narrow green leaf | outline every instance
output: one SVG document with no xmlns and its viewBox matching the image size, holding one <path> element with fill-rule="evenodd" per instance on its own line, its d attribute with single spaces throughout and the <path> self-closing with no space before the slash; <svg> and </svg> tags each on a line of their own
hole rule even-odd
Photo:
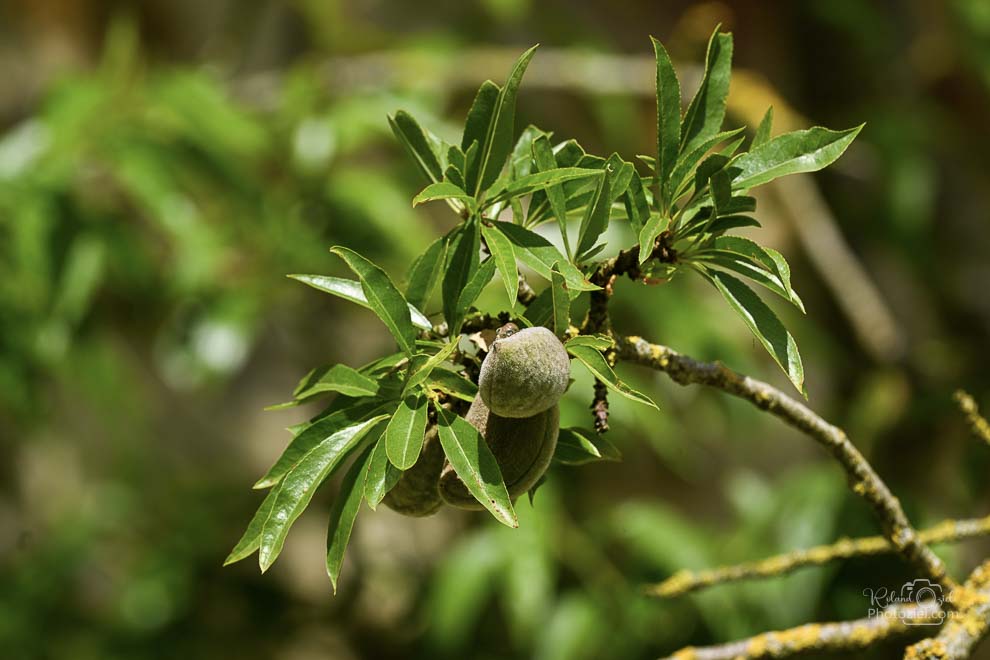
<svg viewBox="0 0 990 660">
<path fill-rule="evenodd" d="M 401 477 L 403 473 L 388 460 L 386 444 L 383 435 L 375 444 L 365 479 L 364 494 L 371 510 L 376 510 L 386 494 L 393 488 Z"/>
<path fill-rule="evenodd" d="M 430 357 L 420 366 L 413 371 L 411 373 L 403 387 L 402 394 L 404 396 L 413 391 L 414 388 L 426 381 L 434 369 L 450 356 L 457 347 L 457 341 L 451 341 L 443 346 L 438 352 Z"/>
<path fill-rule="evenodd" d="M 589 282 L 581 271 L 567 260 L 552 244 L 540 235 L 518 226 L 503 222 L 497 222 L 492 225 L 508 237 L 514 246 L 517 258 L 523 263 L 541 276 L 549 280 L 551 270 L 555 264 L 559 264 L 559 268 L 567 283 L 569 291 L 575 296 L 581 291 L 597 290 L 599 287 Z"/>
<path fill-rule="evenodd" d="M 423 395 L 409 395 L 403 399 L 385 430 L 386 451 L 390 462 L 397 468 L 401 470 L 406 470 L 412 467 L 418 459 L 423 445 L 428 415 L 428 399 Z"/>
<path fill-rule="evenodd" d="M 399 111 L 393 116 L 388 118 L 389 124 L 398 141 L 402 144 L 428 180 L 436 182 L 442 179 L 443 172 L 439 160 L 433 151 L 425 133 L 413 117 L 403 111 Z"/>
<path fill-rule="evenodd" d="M 316 490 L 343 460 L 356 448 L 367 432 L 388 415 L 380 415 L 366 421 L 340 430 L 311 449 L 289 471 L 282 480 L 270 514 L 263 524 L 259 552 L 259 562 L 262 572 L 268 569 L 280 553 L 289 529 L 311 500 Z"/>
<path fill-rule="evenodd" d="M 328 415 L 308 424 L 298 432 L 280 457 L 264 476 L 252 486 L 257 489 L 270 487 L 279 483 L 292 467 L 314 448 L 341 430 L 354 426 L 385 411 L 388 404 L 372 399 L 357 399 L 348 403 L 342 408 L 333 411 Z M 340 401 L 339 397 L 332 406 Z"/>
<path fill-rule="evenodd" d="M 698 90 L 685 113 L 682 129 L 681 144 L 681 153 L 687 153 L 720 131 L 724 118 L 731 74 L 731 65 L 733 46 L 732 34 L 720 33 L 717 26 L 709 42 L 704 76 Z"/>
<path fill-rule="evenodd" d="M 281 488 L 276 485 L 266 496 L 249 523 L 245 532 L 223 563 L 224 566 L 234 563 L 246 558 L 259 549 L 262 530 L 264 523 L 271 514 L 272 508 Z"/>
<path fill-rule="evenodd" d="M 636 174 L 632 178 L 626 191 L 624 201 L 627 215 L 631 228 L 637 237 L 650 218 L 650 207 L 642 181 L 641 177 Z"/>
<path fill-rule="evenodd" d="M 446 181 L 440 181 L 429 185 L 420 192 L 413 200 L 412 204 L 414 206 L 431 201 L 439 200 L 454 199 L 461 202 L 470 209 L 475 208 L 475 199 L 453 183 Z"/>
<path fill-rule="evenodd" d="M 587 346 L 599 351 L 604 351 L 614 347 L 614 342 L 610 337 L 603 335 L 579 335 L 570 339 L 566 342 L 566 346 Z"/>
<path fill-rule="evenodd" d="M 461 142 L 461 150 L 465 152 L 469 149 L 471 144 L 476 141 L 480 144 L 484 143 L 489 132 L 501 89 L 497 84 L 490 80 L 486 80 L 481 86 L 477 93 L 467 116 Z"/>
<path fill-rule="evenodd" d="M 446 237 L 441 237 L 432 242 L 425 252 L 416 259 L 411 268 L 407 279 L 406 298 L 409 304 L 415 308 L 424 309 L 439 282 L 447 247 Z"/>
<path fill-rule="evenodd" d="M 500 522 L 510 527 L 518 527 L 518 522 L 499 467 L 486 442 L 477 429 L 464 419 L 440 407 L 437 411 L 438 421 L 438 436 L 447 458 L 451 465 L 470 493 Z"/>
<path fill-rule="evenodd" d="M 430 389 L 437 390 L 464 401 L 471 402 L 477 394 L 477 386 L 471 381 L 451 371 L 442 369 L 434 369 L 427 381 L 427 385 Z"/>
<path fill-rule="evenodd" d="M 770 140 L 771 136 L 774 112 L 772 104 L 768 108 L 757 129 L 750 147 L 750 150 L 756 149 Z"/>
<path fill-rule="evenodd" d="M 595 244 L 599 236 L 607 229 L 611 208 L 611 183 L 614 169 L 607 165 L 604 171 L 604 175 L 599 183 L 592 201 L 588 205 L 580 226 L 578 245 L 576 250 L 579 255 L 591 249 Z"/>
<path fill-rule="evenodd" d="M 331 294 L 355 303 L 374 311 L 367 298 L 359 281 L 336 277 L 310 274 L 291 274 L 286 277 L 294 279 L 326 293 Z M 410 304 L 408 308 L 412 323 L 417 327 L 428 330 L 432 330 L 432 325 L 428 318 L 418 309 Z"/>
<path fill-rule="evenodd" d="M 503 200 L 523 196 L 537 191 L 554 187 L 562 192 L 559 186 L 565 182 L 598 176 L 602 175 L 602 170 L 574 167 L 559 168 L 533 173 L 515 180 L 508 184 L 505 189 L 493 197 L 494 201 Z"/>
<path fill-rule="evenodd" d="M 549 327 L 557 337 L 563 337 L 566 333 L 568 329 L 570 320 L 570 305 L 571 301 L 568 294 L 566 282 L 563 276 L 555 266 L 551 271 L 551 286 L 550 286 L 552 306 L 552 323 Z"/>
<path fill-rule="evenodd" d="M 496 262 L 490 258 L 483 261 L 472 277 L 467 283 L 462 291 L 457 304 L 457 321 L 451 329 L 452 336 L 460 331 L 460 325 L 466 313 L 471 307 L 494 276 L 496 268 Z"/>
<path fill-rule="evenodd" d="M 480 233 L 478 220 L 472 218 L 458 227 L 451 235 L 448 259 L 444 269 L 442 285 L 443 312 L 449 328 L 459 325 L 459 309 L 458 304 L 463 290 L 478 268 L 480 256 Z"/>
<path fill-rule="evenodd" d="M 497 267 L 508 296 L 509 307 L 515 305 L 518 292 L 518 274 L 515 251 L 512 242 L 502 233 L 487 225 L 482 225 L 481 231 L 493 259 Z"/>
<path fill-rule="evenodd" d="M 771 248 L 760 245 L 749 239 L 737 236 L 722 236 L 714 239 L 713 246 L 717 249 L 724 250 L 746 256 L 761 266 L 777 278 L 779 286 L 784 290 L 779 294 L 784 298 L 793 302 L 804 312 L 803 305 L 791 285 L 789 264 L 780 252 Z"/>
<path fill-rule="evenodd" d="M 328 529 L 326 566 L 335 594 L 337 589 L 337 583 L 343 558 L 364 493 L 364 488 L 373 453 L 374 447 L 370 446 L 364 450 L 345 475 L 338 493 L 331 507 Z"/>
<path fill-rule="evenodd" d="M 364 294 L 369 306 L 385 324 L 403 351 L 409 355 L 413 353 L 416 335 L 416 330 L 412 323 L 408 303 L 384 270 L 354 251 L 342 246 L 331 247 L 331 252 L 343 259 L 360 280 Z"/>
<path fill-rule="evenodd" d="M 667 218 L 658 214 L 652 214 L 639 233 L 639 264 L 643 265 L 647 260 L 651 258 L 656 240 L 667 227 Z"/>
<path fill-rule="evenodd" d="M 489 126 L 489 131 L 480 149 L 476 194 L 489 188 L 499 176 L 502 168 L 512 149 L 516 99 L 521 80 L 537 47 L 534 46 L 523 53 L 514 66 L 505 85 L 500 91 L 497 104 Z"/>
<path fill-rule="evenodd" d="M 666 50 L 659 40 L 651 37 L 655 53 L 657 70 L 656 77 L 657 123 L 658 143 L 656 169 L 661 191 L 669 178 L 675 164 L 679 150 L 681 134 L 681 99 L 679 82 L 672 63 Z M 661 210 L 666 208 L 666 200 L 662 200 Z"/>
<path fill-rule="evenodd" d="M 801 393 L 805 395 L 803 366 L 796 342 L 774 313 L 752 290 L 739 280 L 723 272 L 704 270 L 704 274 L 719 291 L 730 305 L 740 316 Z"/>
<path fill-rule="evenodd" d="M 557 221 L 567 256 L 572 257 L 567 228 L 567 217 L 566 200 L 562 186 L 553 182 L 546 187 L 546 195 L 551 210 Z M 547 136 L 543 135 L 534 140 L 532 147 L 533 158 L 540 172 L 547 172 L 557 169 L 553 149 Z"/>
<path fill-rule="evenodd" d="M 487 80 L 481 86 L 476 95 L 467 117 L 461 143 L 461 149 L 465 154 L 475 145 L 476 154 L 480 145 L 484 145 L 491 130 L 492 121 L 499 99 L 501 88 L 494 82 Z M 466 190 L 476 191 L 479 161 L 474 157 L 469 166 L 466 160 L 465 165 L 461 168 L 465 176 Z"/>
<path fill-rule="evenodd" d="M 577 466 L 599 461 L 621 461 L 621 452 L 604 436 L 589 430 L 578 428 L 565 428 L 560 430 L 553 460 L 564 465 Z"/>
<path fill-rule="evenodd" d="M 647 396 L 629 387 L 618 378 L 602 354 L 596 349 L 584 345 L 567 343 L 565 347 L 569 353 L 585 365 L 593 375 L 614 391 L 632 400 L 658 409 L 657 405 Z"/>
<path fill-rule="evenodd" d="M 357 397 L 377 395 L 378 385 L 375 380 L 346 365 L 338 364 L 332 367 L 318 380 L 294 395 L 296 399 L 304 399 L 319 393 L 328 392 L 338 392 L 347 396 Z"/>
<path fill-rule="evenodd" d="M 796 292 L 788 292 L 777 275 L 764 269 L 761 264 L 748 257 L 732 252 L 724 250 L 707 250 L 694 257 L 706 265 L 711 265 L 740 274 L 761 285 L 794 305 L 804 313 L 803 303 Z"/>
<path fill-rule="evenodd" d="M 733 166 L 740 171 L 732 184 L 734 189 L 743 190 L 752 188 L 786 175 L 820 170 L 839 158 L 864 126 L 859 126 L 842 131 L 834 131 L 820 127 L 783 134 L 744 154 L 734 161 Z"/>
<path fill-rule="evenodd" d="M 669 198 L 672 203 L 685 192 L 686 185 L 691 181 L 690 176 L 695 168 L 710 149 L 720 143 L 733 138 L 743 132 L 745 128 L 741 127 L 732 130 L 719 133 L 703 141 L 694 149 L 681 155 L 667 183 L 670 193 Z"/>
</svg>

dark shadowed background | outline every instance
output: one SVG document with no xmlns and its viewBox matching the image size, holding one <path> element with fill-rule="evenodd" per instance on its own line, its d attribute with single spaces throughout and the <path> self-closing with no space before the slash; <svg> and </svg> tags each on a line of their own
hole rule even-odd
<svg viewBox="0 0 990 660">
<path fill-rule="evenodd" d="M 11 658 L 581 658 L 643 658 L 804 622 L 866 616 L 865 587 L 897 587 L 914 576 L 899 560 L 884 557 L 838 563 L 761 583 L 737 584 L 668 602 L 643 598 L 639 586 L 686 567 L 699 569 L 877 531 L 870 513 L 847 489 L 841 471 L 804 437 L 743 403 L 626 366 L 621 375 L 660 403 L 661 412 L 613 400 L 611 437 L 624 462 L 554 469 L 532 505 L 519 502 L 520 530 L 503 529 L 486 515 L 449 511 L 421 521 L 366 509 L 359 518 L 335 598 L 324 570 L 326 515 L 337 484 L 327 484 L 291 533 L 280 561 L 262 577 L 254 560 L 220 568 L 261 498 L 250 486 L 278 455 L 307 409 L 262 413 L 263 406 L 285 400 L 311 366 L 342 362 L 356 367 L 390 350 L 392 339 L 372 313 L 287 280 L 287 272 L 345 274 L 327 246 L 348 244 L 402 278 L 411 260 L 454 221 L 440 206 L 412 209 L 410 199 L 424 184 L 390 135 L 385 115 L 405 107 L 442 135 L 456 130 L 480 81 L 501 80 L 522 49 L 541 43 L 520 95 L 517 131 L 529 122 L 578 140 L 591 152 L 652 153 L 655 143 L 651 34 L 664 41 L 690 86 L 710 32 L 719 21 L 736 36 L 728 125 L 754 124 L 772 102 L 780 131 L 813 125 L 866 127 L 845 156 L 827 172 L 760 189 L 761 237 L 789 257 L 808 316 L 776 306 L 803 349 L 812 407 L 846 429 L 922 527 L 946 517 L 977 517 L 990 511 L 990 448 L 971 439 L 950 395 L 961 386 L 990 408 L 990 4 L 983 0 L 704 2 L 509 0 L 455 2 L 7 0 L 0 4 L 0 655 Z M 616 327 L 788 387 L 786 379 L 712 290 L 686 277 L 656 288 L 620 282 L 614 303 Z M 561 410 L 566 424 L 589 425 L 590 380 L 580 373 Z M 986 541 L 938 549 L 959 577 L 990 552 Z M 619 226 L 608 237 L 613 252 L 634 242 Z"/>
</svg>

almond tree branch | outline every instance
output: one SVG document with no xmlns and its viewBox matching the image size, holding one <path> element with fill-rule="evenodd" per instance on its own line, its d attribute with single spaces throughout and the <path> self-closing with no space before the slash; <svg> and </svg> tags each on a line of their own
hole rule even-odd
<svg viewBox="0 0 990 660">
<path fill-rule="evenodd" d="M 785 630 L 762 633 L 753 637 L 724 644 L 705 647 L 687 647 L 663 660 L 756 660 L 785 658 L 813 651 L 824 652 L 850 652 L 872 647 L 882 642 L 896 639 L 932 635 L 938 630 L 935 625 L 946 616 L 935 602 L 923 604 L 896 605 L 886 608 L 880 615 L 852 621 L 808 624 Z"/>
<path fill-rule="evenodd" d="M 881 523 L 887 538 L 896 550 L 924 576 L 938 583 L 949 593 L 956 585 L 941 560 L 923 541 L 908 520 L 898 500 L 842 430 L 830 424 L 804 405 L 766 383 L 741 375 L 719 363 L 702 362 L 680 354 L 667 347 L 650 343 L 639 337 L 616 337 L 617 358 L 663 371 L 680 384 L 702 384 L 719 389 L 750 402 L 810 436 L 826 449 L 845 469 L 853 491 L 868 501 Z"/>
<path fill-rule="evenodd" d="M 905 653 L 904 660 L 963 660 L 970 657 L 971 653 L 990 631 L 990 560 L 987 560 L 972 573 L 963 586 L 949 595 L 957 611 L 952 613 L 936 637 L 922 641 L 908 648 Z"/>
<path fill-rule="evenodd" d="M 815 547 L 778 555 L 757 561 L 699 571 L 680 571 L 661 583 L 646 586 L 646 594 L 662 597 L 675 597 L 697 590 L 738 580 L 773 577 L 786 574 L 803 567 L 823 565 L 833 560 L 864 556 L 873 556 L 897 552 L 890 542 L 881 535 L 856 539 L 843 539 L 834 544 Z M 954 542 L 990 535 L 990 516 L 978 519 L 946 520 L 918 533 L 921 541 L 929 545 Z"/>
<path fill-rule="evenodd" d="M 980 413 L 977 405 L 973 397 L 963 390 L 957 390 L 954 396 L 960 409 L 964 414 L 971 428 L 973 434 L 990 445 L 990 424 Z"/>
</svg>

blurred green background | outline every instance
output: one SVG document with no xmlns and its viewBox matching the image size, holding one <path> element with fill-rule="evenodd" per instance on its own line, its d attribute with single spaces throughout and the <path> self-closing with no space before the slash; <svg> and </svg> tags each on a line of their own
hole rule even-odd
<svg viewBox="0 0 990 660">
<path fill-rule="evenodd" d="M 0 656 L 11 658 L 646 658 L 808 621 L 866 616 L 865 587 L 896 587 L 915 576 L 891 557 L 851 561 L 768 581 L 727 586 L 669 602 L 644 599 L 639 587 L 678 570 L 744 560 L 877 530 L 866 506 L 848 492 L 842 474 L 811 441 L 745 404 L 631 367 L 619 367 L 623 377 L 661 403 L 660 414 L 613 397 L 611 440 L 624 452 L 624 462 L 554 469 L 532 506 L 519 502 L 520 530 L 507 530 L 482 514 L 447 511 L 423 521 L 363 510 L 345 561 L 340 592 L 333 598 L 323 564 L 326 516 L 337 483 L 328 484 L 292 530 L 281 559 L 264 577 L 252 561 L 220 568 L 261 498 L 249 488 L 290 439 L 284 429 L 313 411 L 262 412 L 263 406 L 287 399 L 296 381 L 314 365 L 342 362 L 356 367 L 388 351 L 392 339 L 371 313 L 287 280 L 286 272 L 345 273 L 326 247 L 344 243 L 382 264 L 399 280 L 414 256 L 455 221 L 439 205 L 413 210 L 409 201 L 424 183 L 389 135 L 385 114 L 404 107 L 441 134 L 454 132 L 481 80 L 500 79 L 523 48 L 542 43 L 520 93 L 519 120 L 578 140 L 591 152 L 651 153 L 655 142 L 651 33 L 665 42 L 689 80 L 716 22 L 735 33 L 729 125 L 752 124 L 774 102 L 780 131 L 818 123 L 837 129 L 868 122 L 848 154 L 827 172 L 761 191 L 762 237 L 789 257 L 808 317 L 777 307 L 803 349 L 812 407 L 848 430 L 921 527 L 945 517 L 976 517 L 990 511 L 990 449 L 971 439 L 950 395 L 963 386 L 990 410 L 990 4 L 983 0 L 737 2 L 504 0 L 453 2 L 7 0 L 0 4 Z M 621 281 L 614 303 L 615 327 L 789 387 L 744 326 L 699 278 L 648 288 Z M 562 408 L 563 424 L 590 426 L 591 381 L 579 374 Z M 990 553 L 990 543 L 939 549 L 959 576 Z M 633 243 L 618 225 L 609 236 L 612 251 Z M 889 647 L 869 657 L 900 657 Z"/>
</svg>

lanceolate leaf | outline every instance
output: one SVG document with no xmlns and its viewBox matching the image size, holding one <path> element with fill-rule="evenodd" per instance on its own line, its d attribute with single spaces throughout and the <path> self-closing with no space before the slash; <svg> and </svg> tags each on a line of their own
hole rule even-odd
<svg viewBox="0 0 990 660">
<path fill-rule="evenodd" d="M 406 470 L 412 467 L 418 459 L 422 448 L 427 424 L 428 400 L 424 395 L 410 395 L 405 397 L 392 417 L 385 432 L 386 449 L 389 460 L 395 467 L 401 470 Z"/>
<path fill-rule="evenodd" d="M 328 529 L 326 567 L 333 586 L 334 593 L 336 593 L 338 579 L 343 558 L 363 496 L 365 485 L 374 447 L 369 445 L 349 469 L 342 482 L 339 492 L 331 507 Z"/>
<path fill-rule="evenodd" d="M 289 529 L 311 500 L 316 490 L 352 450 L 356 448 L 367 432 L 388 415 L 381 415 L 355 425 L 342 429 L 314 447 L 302 457 L 283 478 L 269 516 L 263 525 L 259 553 L 259 564 L 263 572 L 267 570 L 280 553 Z"/>
<path fill-rule="evenodd" d="M 354 251 L 341 246 L 335 246 L 330 251 L 340 256 L 359 277 L 366 300 L 371 308 L 385 324 L 396 340 L 400 348 L 409 355 L 413 353 L 417 331 L 411 322 L 411 316 L 405 299 L 386 273 L 382 269 Z"/>
<path fill-rule="evenodd" d="M 487 225 L 483 225 L 481 230 L 492 257 L 497 267 L 507 293 L 510 308 L 515 304 L 518 292 L 518 273 L 516 263 L 516 257 L 512 242 L 502 233 Z"/>
<path fill-rule="evenodd" d="M 594 432 L 578 428 L 566 428 L 560 430 L 558 440 L 553 459 L 562 464 L 576 466 L 598 461 L 621 461 L 621 452 L 604 436 Z"/>
<path fill-rule="evenodd" d="M 566 345 L 571 347 L 578 346 L 587 346 L 599 351 L 604 351 L 614 346 L 613 339 L 603 335 L 579 335 L 567 340 Z"/>
<path fill-rule="evenodd" d="M 657 117 L 658 132 L 657 173 L 661 191 L 672 171 L 678 155 L 681 135 L 681 102 L 679 82 L 668 54 L 661 42 L 651 37 L 654 47 L 657 67 L 656 78 Z"/>
<path fill-rule="evenodd" d="M 411 306 L 420 309 L 424 309 L 434 291 L 443 271 L 443 266 L 447 245 L 445 236 L 435 240 L 422 255 L 417 258 L 410 270 L 406 292 L 406 299 Z"/>
<path fill-rule="evenodd" d="M 494 200 L 501 200 L 523 196 L 536 191 L 553 187 L 557 187 L 566 182 L 601 175 L 602 170 L 574 167 L 559 168 L 533 173 L 515 180 L 495 196 Z"/>
<path fill-rule="evenodd" d="M 612 170 L 607 166 L 597 188 L 594 196 L 587 208 L 580 227 L 579 238 L 577 249 L 578 256 L 594 247 L 599 236 L 607 229 L 611 206 L 611 190 Z"/>
<path fill-rule="evenodd" d="M 478 298 L 482 291 L 493 278 L 496 267 L 495 259 L 489 258 L 481 264 L 472 277 L 465 285 L 462 291 L 457 304 L 457 315 L 450 329 L 453 336 L 459 331 L 465 314 Z"/>
<path fill-rule="evenodd" d="M 783 291 L 780 295 L 793 302 L 804 311 L 799 299 L 791 286 L 789 265 L 783 255 L 774 249 L 762 246 L 748 239 L 737 236 L 722 236 L 714 239 L 712 244 L 716 249 L 724 250 L 742 255 L 752 260 L 770 273 L 774 275 Z"/>
<path fill-rule="evenodd" d="M 442 285 L 443 311 L 449 327 L 453 328 L 459 321 L 458 303 L 465 286 L 474 275 L 478 267 L 480 247 L 480 234 L 479 225 L 476 219 L 470 219 L 452 233 Z"/>
<path fill-rule="evenodd" d="M 634 401 L 657 408 L 659 407 L 647 396 L 629 387 L 618 378 L 602 354 L 597 350 L 585 345 L 568 343 L 564 345 L 568 352 L 588 368 L 590 372 L 610 388 L 622 395 Z"/>
<path fill-rule="evenodd" d="M 446 344 L 435 354 L 430 357 L 409 376 L 403 388 L 403 396 L 428 379 L 433 370 L 451 355 L 457 347 L 457 341 L 452 341 Z"/>
<path fill-rule="evenodd" d="M 563 255 L 548 241 L 540 235 L 518 226 L 503 222 L 497 222 L 492 225 L 508 237 L 515 247 L 517 258 L 527 266 L 546 279 L 550 279 L 550 271 L 555 264 L 559 265 L 560 271 L 564 278 L 572 295 L 576 296 L 578 292 L 596 290 L 600 287 L 590 283 L 579 269 L 565 259 Z"/>
<path fill-rule="evenodd" d="M 254 488 L 266 488 L 277 484 L 292 468 L 299 461 L 314 448 L 341 430 L 354 426 L 385 411 L 388 405 L 379 400 L 369 399 L 359 399 L 349 405 L 313 422 L 301 430 L 294 438 L 277 461 L 262 478 L 255 483 Z"/>
<path fill-rule="evenodd" d="M 501 88 L 491 80 L 487 80 L 482 84 L 477 93 L 467 116 L 461 142 L 461 150 L 466 153 L 474 141 L 483 145 L 490 130 L 493 115 L 497 106 Z"/>
<path fill-rule="evenodd" d="M 682 129 L 682 153 L 689 152 L 707 139 L 720 131 L 725 116 L 726 100 L 729 89 L 733 43 L 731 34 L 719 33 L 716 27 L 709 43 L 704 76 L 697 92 L 685 113 Z"/>
<path fill-rule="evenodd" d="M 443 172 L 439 160 L 433 151 L 424 131 L 415 120 L 407 113 L 399 110 L 394 116 L 387 119 L 397 139 L 406 149 L 428 180 L 435 182 L 442 179 Z"/>
<path fill-rule="evenodd" d="M 547 186 L 546 191 L 546 196 L 553 214 L 556 218 L 568 259 L 571 255 L 571 251 L 567 229 L 567 215 L 566 200 L 562 186 L 555 183 Z M 539 170 L 545 172 L 556 169 L 556 161 L 550 141 L 546 135 L 541 135 L 533 141 L 532 147 L 533 157 Z"/>
<path fill-rule="evenodd" d="M 651 258 L 656 240 L 666 227 L 667 220 L 664 216 L 657 214 L 652 214 L 639 233 L 639 264 L 641 265 Z"/>
<path fill-rule="evenodd" d="M 739 173 L 732 183 L 734 189 L 743 190 L 752 188 L 786 175 L 820 170 L 839 158 L 863 127 L 859 126 L 842 131 L 834 131 L 820 127 L 789 133 L 781 135 L 742 155 L 733 163 L 733 167 L 739 169 Z"/>
<path fill-rule="evenodd" d="M 386 444 L 383 436 L 375 443 L 372 455 L 368 466 L 364 490 L 365 497 L 371 509 L 375 511 L 385 495 L 396 485 L 403 473 L 388 460 Z"/>
<path fill-rule="evenodd" d="M 750 147 L 751 150 L 758 148 L 770 140 L 771 136 L 774 112 L 773 106 L 769 106 L 758 127 Z"/>
<path fill-rule="evenodd" d="M 441 368 L 439 369 L 434 369 L 427 381 L 427 386 L 431 389 L 438 390 L 461 400 L 471 402 L 477 394 L 477 386 L 471 381 L 458 375 L 455 373 L 446 369 Z"/>
<path fill-rule="evenodd" d="M 260 542 L 263 525 L 270 515 L 275 501 L 278 496 L 280 487 L 276 486 L 267 495 L 249 523 L 246 530 L 241 538 L 224 561 L 224 566 L 237 562 L 253 554 L 260 546 Z"/>
<path fill-rule="evenodd" d="M 642 180 L 638 173 L 633 176 L 625 193 L 625 204 L 630 226 L 637 237 L 650 218 L 650 207 L 642 184 Z"/>
<path fill-rule="evenodd" d="M 803 303 L 796 292 L 786 290 L 780 279 L 775 274 L 765 270 L 761 264 L 748 257 L 737 253 L 724 250 L 711 250 L 697 256 L 706 266 L 710 264 L 742 275 L 761 285 L 794 305 L 804 313 Z"/>
<path fill-rule="evenodd" d="M 374 396 L 378 390 L 378 385 L 375 380 L 346 365 L 338 364 L 332 367 L 318 380 L 294 395 L 298 399 L 303 399 L 318 393 L 334 391 L 351 397 Z"/>
<path fill-rule="evenodd" d="M 535 45 L 525 52 L 516 63 L 500 93 L 485 142 L 481 146 L 479 153 L 478 181 L 475 193 L 488 189 L 498 177 L 505 162 L 512 149 L 516 98 L 521 80 L 536 49 Z"/>
<path fill-rule="evenodd" d="M 570 298 L 567 291 L 566 283 L 564 278 L 555 267 L 551 272 L 551 284 L 550 288 L 552 301 L 552 324 L 549 328 L 559 337 L 563 337 L 568 330 L 570 318 Z"/>
<path fill-rule="evenodd" d="M 374 311 L 367 299 L 360 282 L 348 279 L 328 276 L 309 274 L 291 274 L 286 277 L 294 279 L 321 291 L 334 295 L 358 304 Z M 427 317 L 410 303 L 408 307 L 411 321 L 415 326 L 428 330 L 432 329 L 432 325 Z"/>
<path fill-rule="evenodd" d="M 707 277 L 719 291 L 734 310 L 739 314 L 750 329 L 784 371 L 793 384 L 802 394 L 806 394 L 804 387 L 804 375 L 802 361 L 795 341 L 771 309 L 748 287 L 740 281 L 724 272 L 712 271 L 704 271 Z"/>
<path fill-rule="evenodd" d="M 440 181 L 429 185 L 420 192 L 413 200 L 413 206 L 431 201 L 440 200 L 453 199 L 463 203 L 470 209 L 473 209 L 475 205 L 475 199 L 453 183 L 446 181 Z"/>
<path fill-rule="evenodd" d="M 672 202 L 684 192 L 686 182 L 690 181 L 689 177 L 691 173 L 708 151 L 716 145 L 740 134 L 745 129 L 741 127 L 733 130 L 718 133 L 704 140 L 694 149 L 681 155 L 667 183 L 670 194 L 669 198 Z"/>
<path fill-rule="evenodd" d="M 518 521 L 502 477 L 500 469 L 486 442 L 477 429 L 465 420 L 452 412 L 439 407 L 437 411 L 438 419 L 438 436 L 448 460 L 471 494 L 500 522 L 510 527 L 518 527 Z"/>
</svg>

